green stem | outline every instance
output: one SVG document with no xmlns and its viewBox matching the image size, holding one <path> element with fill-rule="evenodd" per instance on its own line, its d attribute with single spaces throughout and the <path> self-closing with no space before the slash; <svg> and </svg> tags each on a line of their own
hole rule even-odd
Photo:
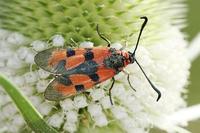
<svg viewBox="0 0 200 133">
<path fill-rule="evenodd" d="M 5 90 L 12 99 L 16 105 L 23 116 L 28 125 L 34 132 L 39 133 L 58 133 L 58 132 L 47 124 L 44 120 L 41 115 L 34 107 L 24 95 L 19 91 L 20 89 L 18 88 L 9 81 L 5 76 L 0 73 L 0 84 Z"/>
</svg>

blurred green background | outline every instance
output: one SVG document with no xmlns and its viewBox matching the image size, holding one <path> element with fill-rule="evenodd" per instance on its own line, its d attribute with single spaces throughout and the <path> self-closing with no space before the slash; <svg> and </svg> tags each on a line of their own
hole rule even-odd
<svg viewBox="0 0 200 133">
<path fill-rule="evenodd" d="M 188 14 L 187 12 L 188 25 L 184 30 L 188 35 L 188 40 L 191 41 L 200 31 L 200 14 L 199 16 L 200 10 L 200 0 L 187 0 L 188 5 L 189 9 Z M 188 103 L 191 107 L 191 105 L 199 104 L 200 102 L 200 56 L 199 58 L 195 60 L 192 64 L 191 71 L 190 80 L 189 78 L 190 83 L 188 87 L 189 91 L 188 96 L 188 100 L 187 98 Z M 200 133 L 200 119 L 197 120 L 193 122 L 190 122 L 188 128 L 192 133 Z"/>
</svg>

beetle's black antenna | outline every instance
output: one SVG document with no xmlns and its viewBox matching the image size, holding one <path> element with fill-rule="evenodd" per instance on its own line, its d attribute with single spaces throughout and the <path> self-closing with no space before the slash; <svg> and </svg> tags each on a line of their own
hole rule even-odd
<svg viewBox="0 0 200 133">
<path fill-rule="evenodd" d="M 140 39 L 142 32 L 148 21 L 148 18 L 145 16 L 141 17 L 140 18 L 140 19 L 144 19 L 144 21 L 141 27 L 137 41 L 136 46 L 133 53 L 132 54 L 133 58 L 135 55 L 135 53 L 137 49 Z"/>
<path fill-rule="evenodd" d="M 148 21 L 148 19 L 145 15 L 144 17 L 139 18 L 142 19 L 144 19 L 144 21 L 141 27 L 137 41 L 136 46 L 133 53 L 131 55 L 133 59 L 133 61 L 135 61 L 141 70 L 147 80 L 151 86 L 154 90 L 155 91 L 156 91 L 158 95 L 157 100 L 158 101 L 161 97 L 161 93 L 154 85 L 147 76 L 143 69 L 137 60 L 136 61 L 135 55 L 139 42 L 142 32 Z"/>
<path fill-rule="evenodd" d="M 143 73 L 146 78 L 153 89 L 157 92 L 158 96 L 157 101 L 161 98 L 161 93 L 153 84 L 147 76 L 143 69 L 137 60 L 135 58 L 135 61 Z"/>
<path fill-rule="evenodd" d="M 100 37 L 101 38 L 108 43 L 107 47 L 110 47 L 111 43 L 104 35 L 103 37 L 103 34 L 99 32 L 99 25 L 97 23 L 96 28 L 96 30 L 98 34 Z"/>
</svg>

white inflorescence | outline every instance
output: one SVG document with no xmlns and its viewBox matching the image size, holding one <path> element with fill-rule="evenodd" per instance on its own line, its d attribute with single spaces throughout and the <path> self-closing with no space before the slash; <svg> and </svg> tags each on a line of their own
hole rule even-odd
<svg viewBox="0 0 200 133">
<path fill-rule="evenodd" d="M 31 44 L 32 48 L 36 51 L 40 51 L 46 48 L 47 48 L 48 44 L 47 46 L 47 42 L 46 44 L 45 42 L 36 40 L 37 41 L 33 41 Z M 21 52 L 23 52 L 22 49 Z"/>
<path fill-rule="evenodd" d="M 73 98 L 68 98 L 59 102 L 60 108 L 54 107 L 54 102 L 47 102 L 42 95 L 49 81 L 48 77 L 49 73 L 41 69 L 36 70 L 32 70 L 33 62 L 27 62 L 26 59 L 29 55 L 33 56 L 38 50 L 40 51 L 46 48 L 46 44 L 40 41 L 35 41 L 32 43 L 30 48 L 22 44 L 19 48 L 13 49 L 10 43 L 14 43 L 11 41 L 17 37 L 9 34 L 1 40 L 1 50 L 0 54 L 3 55 L 2 51 L 7 54 L 2 57 L 5 67 L 1 67 L 0 71 L 4 73 L 12 79 L 22 90 L 29 98 L 32 103 L 39 111 L 42 115 L 48 118 L 47 120 L 50 125 L 56 128 L 70 132 L 74 132 L 78 130 L 78 126 L 80 123 L 81 116 L 85 114 L 79 114 L 79 110 L 82 109 L 87 112 L 93 122 L 94 126 L 102 127 L 107 125 L 115 119 L 119 121 L 122 128 L 128 132 L 148 132 L 148 130 L 152 124 L 163 129 L 171 132 L 171 130 L 176 131 L 182 128 L 173 128 L 169 130 L 166 126 L 167 125 L 165 120 L 160 119 L 167 115 L 172 114 L 179 109 L 187 106 L 182 96 L 186 92 L 184 88 L 187 83 L 187 79 L 189 72 L 190 63 L 185 53 L 187 52 L 186 43 L 183 38 L 182 34 L 178 31 L 176 27 L 172 27 L 168 32 L 168 37 L 165 41 L 164 39 L 158 43 L 153 45 L 139 45 L 136 56 L 137 59 L 153 83 L 159 88 L 162 93 L 162 96 L 159 102 L 156 102 L 157 94 L 150 86 L 142 73 L 136 64 L 129 65 L 126 69 L 130 74 L 131 83 L 136 90 L 136 92 L 131 89 L 126 78 L 126 74 L 121 73 L 116 76 L 117 83 L 114 86 L 112 90 L 112 94 L 115 105 L 111 105 L 107 90 L 102 89 L 104 88 L 108 88 L 111 82 L 104 82 L 98 87 L 90 91 L 89 90 L 90 95 L 79 94 Z M 0 120 L 0 126 L 2 130 L 13 132 L 5 123 L 9 123 L 12 117 L 14 121 L 12 126 L 15 131 L 19 131 L 25 124 L 17 111 L 10 101 L 10 100 L 2 89 L 0 91 L 0 98 L 5 100 L 0 104 L 2 108 Z M 93 43 L 83 42 L 81 46 L 87 47 L 91 47 Z M 16 53 L 13 51 L 18 51 L 17 61 L 11 58 Z M 59 37 L 56 43 L 61 43 L 59 39 L 62 40 L 60 36 L 54 36 L 54 38 Z M 121 47 L 117 42 L 112 47 Z M 134 47 L 125 49 L 128 50 L 133 51 Z M 18 74 L 22 69 L 24 69 L 22 74 Z M 26 43 L 19 39 L 17 42 Z M 15 124 L 18 120 L 20 124 Z M 56 112 L 52 110 L 59 109 Z M 158 124 L 162 121 L 162 125 Z"/>
</svg>

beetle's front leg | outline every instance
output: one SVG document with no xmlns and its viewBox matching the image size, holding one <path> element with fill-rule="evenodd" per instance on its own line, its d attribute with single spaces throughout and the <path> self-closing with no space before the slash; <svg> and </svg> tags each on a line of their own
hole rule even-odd
<svg viewBox="0 0 200 133">
<path fill-rule="evenodd" d="M 110 88 L 109 91 L 109 96 L 111 104 L 112 105 L 113 105 L 111 93 L 111 91 L 113 87 L 115 82 L 115 78 L 113 76 L 112 81 L 112 83 Z"/>
<path fill-rule="evenodd" d="M 137 90 L 135 89 L 134 88 L 131 84 L 130 79 L 130 74 L 127 70 L 123 69 L 122 71 L 127 75 L 127 79 L 130 87 L 135 91 Z"/>
</svg>

